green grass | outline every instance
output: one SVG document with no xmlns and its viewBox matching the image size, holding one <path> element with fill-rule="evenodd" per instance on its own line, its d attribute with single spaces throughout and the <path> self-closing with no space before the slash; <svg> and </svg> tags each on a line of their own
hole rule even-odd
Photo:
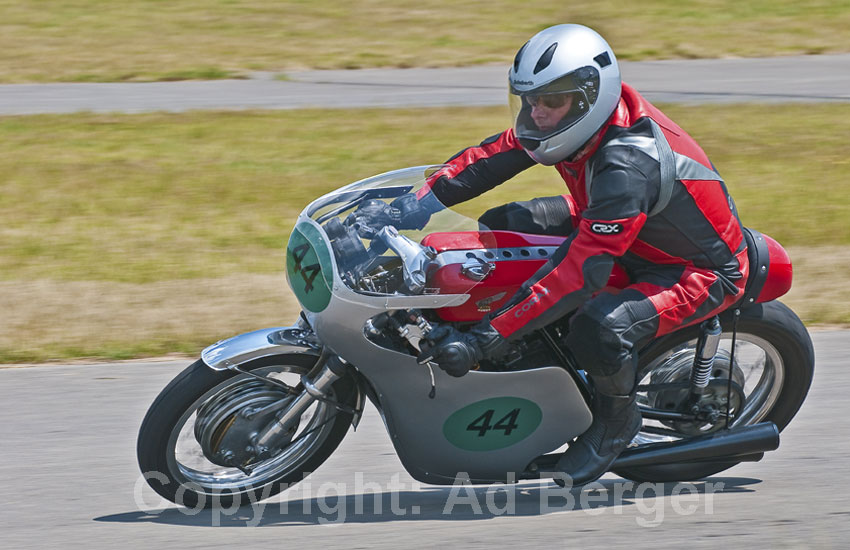
<svg viewBox="0 0 850 550">
<path fill-rule="evenodd" d="M 179 114 L 106 115 L 80 114 L 0 118 L 0 288 L 0 361 L 40 360 L 81 356 L 126 357 L 190 350 L 238 331 L 286 322 L 297 312 L 283 280 L 284 247 L 294 217 L 312 198 L 351 181 L 403 166 L 440 162 L 461 149 L 503 129 L 508 117 L 503 108 L 441 108 L 437 109 L 244 112 L 194 112 Z M 728 183 L 746 225 L 757 228 L 804 255 L 803 272 L 797 270 L 806 321 L 850 324 L 850 296 L 834 294 L 845 288 L 850 254 L 839 269 L 832 261 L 850 242 L 850 160 L 848 156 L 850 104 L 819 105 L 664 107 L 665 111 L 698 139 Z M 563 184 L 552 168 L 535 167 L 509 183 L 459 208 L 471 216 L 502 202 L 564 192 Z M 808 253 L 813 246 L 833 251 L 821 257 Z"/>
<path fill-rule="evenodd" d="M 850 2 L 814 0 L 693 1 L 651 0 L 633 3 L 579 0 L 573 2 L 476 0 L 454 3 L 443 0 L 358 0 L 354 2 L 283 0 L 132 0 L 124 2 L 97 2 L 93 0 L 43 0 L 38 2 L 0 1 L 0 82 L 161 80 L 234 77 L 258 70 L 280 71 L 307 68 L 340 68 L 474 65 L 484 63 L 508 63 L 521 44 L 540 29 L 561 22 L 578 22 L 595 28 L 604 34 L 622 59 L 636 59 L 782 55 L 849 51 Z"/>
<path fill-rule="evenodd" d="M 0 165 L 2 197 L 0 204 L 0 279 L 48 278 L 134 282 L 216 276 L 245 272 L 269 273 L 280 269 L 283 244 L 296 214 L 314 197 L 350 181 L 395 168 L 442 161 L 460 149 L 502 129 L 507 118 L 502 108 L 448 108 L 427 110 L 301 111 L 118 115 L 85 115 L 14 117 L 0 120 Z M 729 184 L 745 223 L 769 233 L 788 245 L 850 244 L 850 160 L 848 156 L 850 105 L 789 105 L 771 106 L 666 107 L 667 111 L 699 140 Z M 460 209 L 470 214 L 509 199 L 564 192 L 555 170 L 537 166 L 517 179 Z"/>
</svg>

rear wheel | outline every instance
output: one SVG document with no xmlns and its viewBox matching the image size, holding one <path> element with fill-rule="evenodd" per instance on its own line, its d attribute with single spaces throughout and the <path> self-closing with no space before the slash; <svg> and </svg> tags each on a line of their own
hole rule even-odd
<svg viewBox="0 0 850 550">
<path fill-rule="evenodd" d="M 727 410 L 732 412 L 731 427 L 771 421 L 781 430 L 787 425 L 802 405 L 812 381 L 814 365 L 814 353 L 810 337 L 803 324 L 792 310 L 779 302 L 773 301 L 743 309 L 738 322 L 734 364 L 730 365 L 733 312 L 727 311 L 720 317 L 724 331 L 715 361 L 711 379 L 701 405 L 708 409 L 715 408 L 720 414 L 713 420 L 689 421 L 661 421 L 645 419 L 641 431 L 632 443 L 639 444 L 675 440 L 717 431 L 725 427 Z M 693 326 L 659 339 L 642 352 L 638 370 L 638 403 L 652 408 L 676 410 L 688 394 L 687 385 L 694 356 L 699 327 Z M 702 478 L 730 468 L 737 463 L 733 460 L 711 462 L 685 463 L 615 469 L 616 474 L 635 481 L 684 481 Z"/>
<path fill-rule="evenodd" d="M 151 406 L 141 426 L 137 447 L 139 465 L 149 484 L 158 494 L 173 502 L 190 508 L 233 505 L 267 498 L 300 481 L 324 462 L 340 443 L 352 422 L 353 414 L 338 410 L 332 403 L 316 401 L 301 415 L 300 421 L 283 445 L 266 458 L 243 463 L 240 456 L 257 430 L 271 421 L 274 414 L 256 415 L 247 420 L 238 414 L 248 408 L 258 410 L 265 406 L 294 398 L 281 389 L 245 374 L 229 371 L 214 371 L 200 360 L 187 368 L 164 389 Z M 290 354 L 259 359 L 240 366 L 245 370 L 295 386 L 300 383 L 300 376 L 307 373 L 317 360 L 314 356 Z M 352 376 L 346 376 L 334 382 L 328 397 L 350 407 L 355 405 L 358 390 Z M 239 463 L 240 467 L 226 466 L 227 463 Z"/>
</svg>

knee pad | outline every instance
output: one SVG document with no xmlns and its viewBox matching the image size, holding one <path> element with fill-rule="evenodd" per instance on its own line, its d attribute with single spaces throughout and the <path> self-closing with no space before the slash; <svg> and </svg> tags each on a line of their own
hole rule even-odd
<svg viewBox="0 0 850 550">
<path fill-rule="evenodd" d="M 521 203 L 513 202 L 489 209 L 484 214 L 479 217 L 479 222 L 491 230 L 522 231 L 526 229 L 528 224 L 524 218 L 529 218 L 527 210 L 523 207 Z"/>
<path fill-rule="evenodd" d="M 563 236 L 569 235 L 573 229 L 568 204 L 561 195 L 553 197 L 541 197 L 526 201 L 519 201 L 510 203 L 490 209 L 479 218 L 479 222 L 491 230 L 505 230 L 536 234 L 556 235 Z"/>
<path fill-rule="evenodd" d="M 577 362 L 579 367 L 592 376 L 609 376 L 618 372 L 622 367 L 625 360 L 630 360 L 631 353 L 623 344 L 621 336 L 601 320 L 596 318 L 584 311 L 580 311 L 573 318 L 570 324 L 570 331 L 567 337 L 567 343 Z"/>
</svg>

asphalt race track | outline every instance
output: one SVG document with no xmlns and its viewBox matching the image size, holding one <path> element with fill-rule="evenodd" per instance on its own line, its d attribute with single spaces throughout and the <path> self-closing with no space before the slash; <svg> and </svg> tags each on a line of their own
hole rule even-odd
<svg viewBox="0 0 850 550">
<path fill-rule="evenodd" d="M 418 484 L 404 472 L 375 409 L 370 405 L 358 431 L 350 432 L 336 453 L 304 483 L 277 497 L 235 510 L 191 511 L 167 505 L 141 482 L 135 459 L 135 438 L 141 419 L 159 390 L 188 363 L 162 362 L 51 366 L 0 369 L 1 458 L 0 543 L 1 548 L 205 548 L 226 546 L 260 548 L 537 547 L 574 547 L 629 543 L 657 548 L 708 548 L 749 546 L 755 548 L 847 548 L 850 514 L 847 492 L 850 468 L 846 405 L 850 376 L 846 363 L 847 331 L 813 332 L 817 358 L 815 381 L 803 409 L 782 435 L 781 447 L 759 463 L 742 464 L 701 483 L 632 486 L 613 475 L 604 478 L 598 490 L 566 493 L 551 482 L 526 482 L 510 487 L 432 487 Z"/>
<path fill-rule="evenodd" d="M 0 115 L 44 113 L 64 113 L 80 111 L 105 112 L 182 111 L 190 109 L 289 109 L 309 107 L 386 107 L 464 105 L 505 105 L 507 92 L 506 69 L 503 65 L 466 68 L 338 71 L 312 71 L 287 73 L 285 82 L 270 73 L 258 74 L 253 79 L 235 80 L 134 83 L 28 84 L 0 85 Z M 682 60 L 623 62 L 621 68 L 625 79 L 652 101 L 701 103 L 720 102 L 781 102 L 850 101 L 850 54 L 752 59 Z"/>
</svg>

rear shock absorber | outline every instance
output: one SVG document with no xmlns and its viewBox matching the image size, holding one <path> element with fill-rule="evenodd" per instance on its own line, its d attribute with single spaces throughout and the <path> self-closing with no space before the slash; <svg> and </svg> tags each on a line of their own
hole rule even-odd
<svg viewBox="0 0 850 550">
<path fill-rule="evenodd" d="M 700 333 L 696 347 L 696 352 L 690 378 L 690 394 L 689 399 L 692 409 L 698 410 L 698 404 L 701 399 L 710 380 L 719 343 L 722 332 L 719 317 L 716 316 L 703 322 L 700 326 Z"/>
</svg>

